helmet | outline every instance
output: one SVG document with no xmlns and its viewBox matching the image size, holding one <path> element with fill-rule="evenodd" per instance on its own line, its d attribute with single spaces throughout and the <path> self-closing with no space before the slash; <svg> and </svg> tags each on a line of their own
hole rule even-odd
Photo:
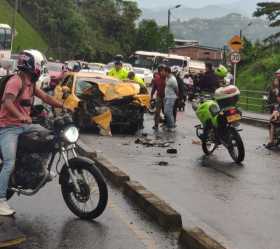
<svg viewBox="0 0 280 249">
<path fill-rule="evenodd" d="M 166 65 L 164 64 L 159 64 L 157 69 L 158 71 L 158 72 L 166 68 Z"/>
<path fill-rule="evenodd" d="M 124 64 L 122 63 L 123 59 L 123 55 L 120 54 L 116 54 L 118 55 L 115 55 L 114 59 L 114 63 L 117 64 Z"/>
<path fill-rule="evenodd" d="M 172 66 L 171 69 L 172 73 L 176 74 L 180 73 L 181 69 L 179 66 Z"/>
<path fill-rule="evenodd" d="M 219 67 L 215 69 L 215 75 L 221 78 L 225 78 L 227 76 L 228 72 L 227 68 L 225 66 L 221 65 L 219 65 Z"/>
<path fill-rule="evenodd" d="M 46 66 L 47 60 L 45 56 L 39 51 L 37 50 L 32 49 L 28 50 L 25 50 L 20 53 L 18 61 L 18 66 L 17 66 L 19 71 L 22 71 L 30 73 L 32 76 L 32 81 L 35 82 L 37 81 L 42 73 L 45 66 Z"/>
</svg>

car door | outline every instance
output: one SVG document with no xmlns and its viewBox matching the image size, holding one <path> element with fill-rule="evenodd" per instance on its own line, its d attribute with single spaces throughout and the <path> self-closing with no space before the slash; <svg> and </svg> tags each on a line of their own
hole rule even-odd
<svg viewBox="0 0 280 249">
<path fill-rule="evenodd" d="M 64 105 L 72 110 L 74 110 L 77 106 L 78 108 L 79 98 L 76 96 L 75 91 L 75 79 L 74 75 L 69 75 L 69 76 L 65 78 L 64 85 L 68 87 L 69 91 L 69 95 L 64 101 Z"/>
</svg>

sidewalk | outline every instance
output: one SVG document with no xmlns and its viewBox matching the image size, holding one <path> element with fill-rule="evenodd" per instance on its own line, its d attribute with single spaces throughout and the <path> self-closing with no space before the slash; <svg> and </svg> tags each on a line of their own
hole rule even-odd
<svg viewBox="0 0 280 249">
<path fill-rule="evenodd" d="M 242 111 L 243 115 L 243 117 L 247 118 L 251 118 L 256 119 L 264 120 L 268 121 L 270 118 L 270 114 L 268 113 L 257 113 L 246 111 Z"/>
</svg>

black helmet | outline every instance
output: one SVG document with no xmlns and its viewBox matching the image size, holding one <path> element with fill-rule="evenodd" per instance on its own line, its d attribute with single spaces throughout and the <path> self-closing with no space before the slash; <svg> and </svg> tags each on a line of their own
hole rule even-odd
<svg viewBox="0 0 280 249">
<path fill-rule="evenodd" d="M 122 60 L 123 62 L 123 55 L 119 54 L 118 54 L 116 56 L 115 54 L 114 60 L 115 62 L 113 63 L 118 64 L 123 64 Z"/>
<path fill-rule="evenodd" d="M 159 64 L 158 69 L 157 67 L 158 71 L 158 72 L 165 69 L 166 67 L 166 65 L 164 64 Z"/>
</svg>

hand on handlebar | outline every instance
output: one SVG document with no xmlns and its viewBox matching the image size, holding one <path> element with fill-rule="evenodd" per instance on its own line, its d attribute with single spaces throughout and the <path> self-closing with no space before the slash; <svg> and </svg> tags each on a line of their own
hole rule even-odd
<svg viewBox="0 0 280 249">
<path fill-rule="evenodd" d="M 22 115 L 19 119 L 22 123 L 31 124 L 32 122 L 32 118 L 28 116 Z"/>
</svg>

